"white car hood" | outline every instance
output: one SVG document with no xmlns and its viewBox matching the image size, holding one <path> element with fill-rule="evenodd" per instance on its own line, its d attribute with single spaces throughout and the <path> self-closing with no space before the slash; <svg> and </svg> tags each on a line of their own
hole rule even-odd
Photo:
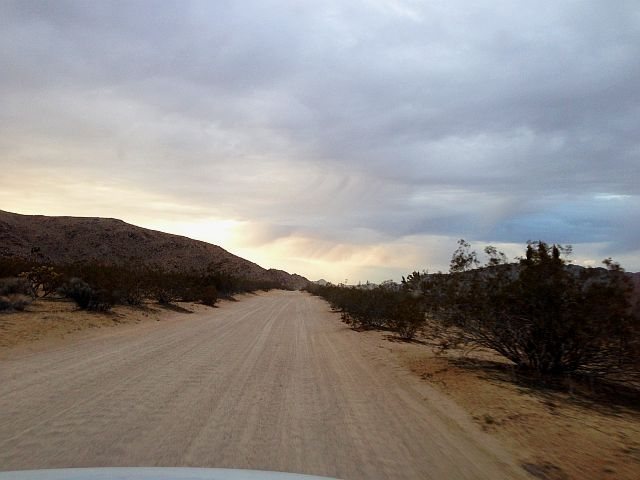
<svg viewBox="0 0 640 480">
<path fill-rule="evenodd" d="M 124 468 L 84 468 L 28 470 L 0 472 L 0 480 L 326 480 L 329 478 L 307 475 L 266 471 L 235 469 L 203 468 L 146 467 Z"/>
</svg>

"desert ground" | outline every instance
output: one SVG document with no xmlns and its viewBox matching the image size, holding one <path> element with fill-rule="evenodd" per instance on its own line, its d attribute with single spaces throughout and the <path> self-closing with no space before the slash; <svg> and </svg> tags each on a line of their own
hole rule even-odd
<svg viewBox="0 0 640 480">
<path fill-rule="evenodd" d="M 510 453 L 474 423 L 466 413 L 444 395 L 395 362 L 389 362 L 387 353 L 342 324 L 322 300 L 300 292 L 275 292 L 245 297 L 242 301 L 185 315 L 176 313 L 163 317 L 162 321 L 143 321 L 77 335 L 70 341 L 55 341 L 47 348 L 16 345 L 4 348 L 0 381 L 0 464 L 3 470 L 95 466 L 187 466 L 248 468 L 314 474 L 349 479 L 380 478 L 525 478 L 525 474 Z"/>
<path fill-rule="evenodd" d="M 500 360 L 485 352 L 437 354 L 426 338 L 407 344 L 386 331 L 355 332 L 344 325 L 323 300 L 304 293 L 281 291 L 239 296 L 240 302 L 223 302 L 216 308 L 184 303 L 170 311 L 151 304 L 137 309 L 118 307 L 108 315 L 77 311 L 69 302 L 39 300 L 25 312 L 0 316 L 0 470 L 103 466 L 199 466 L 261 469 L 316 474 L 348 479 L 371 478 L 445 478 L 636 479 L 640 470 L 640 418 L 635 409 L 586 401 L 582 396 L 522 386 L 498 367 Z"/>
<path fill-rule="evenodd" d="M 494 353 L 483 350 L 465 352 L 455 349 L 443 354 L 425 339 L 412 343 L 396 342 L 391 336 L 378 332 L 362 332 L 366 339 L 389 350 L 396 360 L 453 400 L 465 410 L 482 429 L 499 439 L 518 460 L 521 466 L 535 478 L 546 480 L 575 480 L 598 479 L 634 480 L 640 477 L 640 404 L 629 397 L 612 394 L 598 395 L 589 386 L 579 382 L 569 382 L 570 386 L 547 384 L 518 373 L 509 365 L 508 361 Z"/>
</svg>

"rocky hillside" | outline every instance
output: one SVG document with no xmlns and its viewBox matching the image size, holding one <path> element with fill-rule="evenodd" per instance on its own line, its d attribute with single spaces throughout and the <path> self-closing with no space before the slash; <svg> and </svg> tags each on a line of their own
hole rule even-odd
<svg viewBox="0 0 640 480">
<path fill-rule="evenodd" d="M 230 253 L 219 246 L 181 236 L 156 231 L 135 226 L 116 219 L 84 217 L 53 217 L 37 215 L 20 215 L 0 210 L 0 256 L 15 256 L 27 258 L 37 255 L 47 262 L 61 264 L 85 261 L 97 261 L 117 265 L 142 264 L 172 271 L 204 270 L 211 264 L 217 270 L 224 271 L 241 278 L 276 281 L 290 288 L 302 288 L 308 281 L 305 277 L 274 269 L 267 270 L 256 264 Z"/>
</svg>

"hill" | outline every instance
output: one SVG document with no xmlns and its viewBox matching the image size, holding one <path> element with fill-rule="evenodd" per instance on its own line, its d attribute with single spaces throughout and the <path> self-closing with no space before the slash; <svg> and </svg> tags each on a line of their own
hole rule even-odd
<svg viewBox="0 0 640 480">
<path fill-rule="evenodd" d="M 226 272 L 240 278 L 275 281 L 289 288 L 302 288 L 309 282 L 302 276 L 275 269 L 265 269 L 254 263 L 230 253 L 219 246 L 181 236 L 135 226 L 118 219 L 108 218 L 30 215 L 16 214 L 0 210 L 0 256 L 30 258 L 33 254 L 31 249 L 38 249 L 36 254 L 45 261 L 57 264 L 65 264 L 86 261 L 96 261 L 108 264 L 121 265 L 140 264 L 178 272 L 201 271 L 212 265 L 215 270 Z"/>
</svg>

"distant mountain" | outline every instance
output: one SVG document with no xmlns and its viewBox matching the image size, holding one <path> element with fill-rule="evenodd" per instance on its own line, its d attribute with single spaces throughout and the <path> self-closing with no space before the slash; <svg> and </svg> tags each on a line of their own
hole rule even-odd
<svg viewBox="0 0 640 480">
<path fill-rule="evenodd" d="M 164 269 L 170 271 L 202 271 L 211 265 L 218 271 L 223 271 L 241 278 L 274 281 L 290 288 L 303 288 L 309 281 L 302 276 L 275 269 L 265 269 L 254 263 L 230 253 L 219 246 L 185 237 L 139 227 L 111 218 L 22 215 L 0 210 L 0 256 L 13 256 L 29 258 L 33 255 L 32 249 L 38 249 L 37 254 L 46 261 L 58 264 L 63 264 L 84 261 L 95 261 L 117 265 L 140 264 Z"/>
</svg>

